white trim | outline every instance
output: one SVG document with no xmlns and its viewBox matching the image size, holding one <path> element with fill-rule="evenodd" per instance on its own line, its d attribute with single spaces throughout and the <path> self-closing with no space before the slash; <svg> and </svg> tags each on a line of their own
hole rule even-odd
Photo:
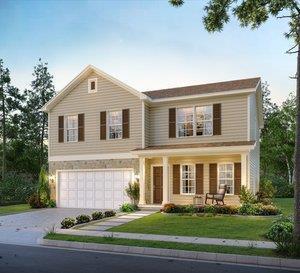
<svg viewBox="0 0 300 273">
<path fill-rule="evenodd" d="M 221 162 L 217 163 L 217 190 L 219 187 L 219 165 L 226 164 L 230 164 L 234 167 L 231 169 L 233 169 L 232 174 L 233 178 L 232 176 L 232 185 L 233 193 L 226 193 L 226 195 L 231 195 L 229 196 L 235 195 L 234 182 L 234 175 L 235 169 L 234 162 Z"/>
<path fill-rule="evenodd" d="M 147 156 L 163 156 L 170 155 L 177 156 L 198 155 L 198 156 L 203 155 L 213 155 L 238 153 L 238 154 L 242 152 L 249 152 L 249 151 L 254 149 L 256 145 L 241 145 L 243 146 L 211 147 L 187 148 L 162 149 L 144 150 L 139 150 L 130 152 L 134 155 Z"/>
<path fill-rule="evenodd" d="M 248 95 L 247 100 L 247 140 L 250 141 L 251 135 L 251 117 L 250 113 L 251 109 L 251 99 L 250 95 Z"/>
<path fill-rule="evenodd" d="M 97 78 L 90 78 L 92 79 L 88 79 L 88 93 L 96 93 L 98 91 L 98 87 Z M 95 89 L 93 90 L 91 90 L 91 82 L 95 82 Z"/>
<path fill-rule="evenodd" d="M 142 102 L 142 148 L 145 148 L 145 103 L 143 99 Z"/>
<path fill-rule="evenodd" d="M 49 101 L 41 108 L 41 111 L 48 112 L 76 86 L 86 77 L 92 72 L 94 72 L 98 75 L 128 91 L 132 94 L 136 96 L 140 99 L 147 99 L 147 96 L 144 94 L 131 87 L 115 78 L 109 75 L 108 74 L 92 65 L 89 65 L 84 69 L 71 81 L 59 92 Z"/>
<path fill-rule="evenodd" d="M 96 160 L 115 159 L 134 159 L 139 157 L 134 155 L 130 154 L 132 153 L 127 153 L 126 152 L 122 153 L 116 153 L 98 154 L 94 154 L 74 155 L 65 155 L 49 156 L 49 161 L 55 162 L 56 161 L 70 161 L 89 160 Z"/>
<path fill-rule="evenodd" d="M 163 169 L 163 165 L 161 164 L 151 164 L 151 183 L 150 187 L 151 193 L 151 204 L 154 204 L 153 195 L 153 191 L 154 187 L 153 186 L 154 181 L 153 177 L 154 179 L 153 174 L 153 168 L 156 167 L 162 167 Z"/>
<path fill-rule="evenodd" d="M 217 92 L 202 94 L 193 95 L 185 96 L 179 96 L 167 98 L 151 99 L 149 96 L 149 101 L 154 102 L 152 103 L 160 102 L 164 102 L 182 100 L 195 99 L 200 98 L 204 98 L 220 96 L 229 95 L 240 94 L 256 92 L 256 88 L 251 88 L 247 89 L 242 89 L 225 91 L 221 92 Z"/>
<path fill-rule="evenodd" d="M 183 195 L 192 196 L 196 194 L 196 165 L 195 163 L 182 163 L 184 164 L 180 164 L 180 195 Z M 194 168 L 194 190 L 195 192 L 193 193 L 183 193 L 182 190 L 182 166 L 186 166 L 187 165 L 192 165 Z"/>
</svg>

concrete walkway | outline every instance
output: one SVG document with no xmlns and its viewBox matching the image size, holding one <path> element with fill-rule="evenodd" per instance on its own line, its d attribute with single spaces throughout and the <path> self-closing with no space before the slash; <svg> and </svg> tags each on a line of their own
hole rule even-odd
<svg viewBox="0 0 300 273">
<path fill-rule="evenodd" d="M 97 222 L 94 223 L 92 222 L 88 224 L 78 228 L 75 228 L 76 230 L 87 231 L 88 234 L 91 231 L 105 231 L 113 227 L 119 226 L 126 223 L 130 222 L 134 220 L 139 219 L 152 214 L 156 212 L 157 211 L 139 211 L 132 213 L 115 217 L 110 219 Z"/>
</svg>

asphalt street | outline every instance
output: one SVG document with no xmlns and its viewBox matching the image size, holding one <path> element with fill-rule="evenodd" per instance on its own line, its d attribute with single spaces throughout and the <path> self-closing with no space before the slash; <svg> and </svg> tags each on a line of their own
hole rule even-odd
<svg viewBox="0 0 300 273">
<path fill-rule="evenodd" d="M 202 262 L 196 261 L 171 259 L 143 256 L 105 253 L 88 251 L 81 251 L 65 249 L 51 248 L 32 246 L 24 246 L 5 244 L 0 244 L 0 272 L 7 273 L 70 273 L 99 273 L 103 272 L 108 273 L 116 273 L 120 272 L 129 273 L 160 273 L 164 272 L 181 273 L 192 273 L 197 272 L 204 273 L 210 273 L 214 272 L 223 273 L 227 272 L 236 273 L 250 273 L 254 272 L 265 273 L 279 273 L 296 272 L 294 271 L 267 268 L 215 263 Z"/>
</svg>

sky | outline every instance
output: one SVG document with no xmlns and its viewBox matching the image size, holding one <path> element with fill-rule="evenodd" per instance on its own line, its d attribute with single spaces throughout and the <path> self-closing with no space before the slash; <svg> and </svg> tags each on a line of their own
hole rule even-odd
<svg viewBox="0 0 300 273">
<path fill-rule="evenodd" d="M 40 58 L 48 63 L 50 72 L 54 77 L 55 89 L 59 91 L 89 64 L 91 64 L 140 91 L 151 90 L 261 76 L 263 82 L 267 81 L 274 101 L 280 104 L 295 88 L 295 81 L 288 78 L 296 73 L 296 56 L 284 54 L 286 50 L 293 46 L 292 42 L 284 38 L 283 33 L 289 30 L 286 19 L 272 18 L 257 30 L 242 29 L 233 17 L 221 33 L 207 33 L 203 26 L 202 19 L 204 14 L 203 7 L 208 0 L 186 0 L 184 7 L 178 8 L 171 7 L 167 0 L 139 0 L 59 1 L 12 1 L 0 0 L 0 56 L 4 61 L 4 65 L 10 69 L 13 84 L 22 90 L 31 86 L 33 68 Z"/>
</svg>

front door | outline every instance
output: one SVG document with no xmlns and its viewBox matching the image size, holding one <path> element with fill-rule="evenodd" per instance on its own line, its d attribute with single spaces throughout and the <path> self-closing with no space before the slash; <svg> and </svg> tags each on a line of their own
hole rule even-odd
<svg viewBox="0 0 300 273">
<path fill-rule="evenodd" d="M 157 204 L 161 204 L 162 203 L 163 193 L 163 167 L 161 166 L 154 166 L 153 169 L 153 203 Z"/>
</svg>

